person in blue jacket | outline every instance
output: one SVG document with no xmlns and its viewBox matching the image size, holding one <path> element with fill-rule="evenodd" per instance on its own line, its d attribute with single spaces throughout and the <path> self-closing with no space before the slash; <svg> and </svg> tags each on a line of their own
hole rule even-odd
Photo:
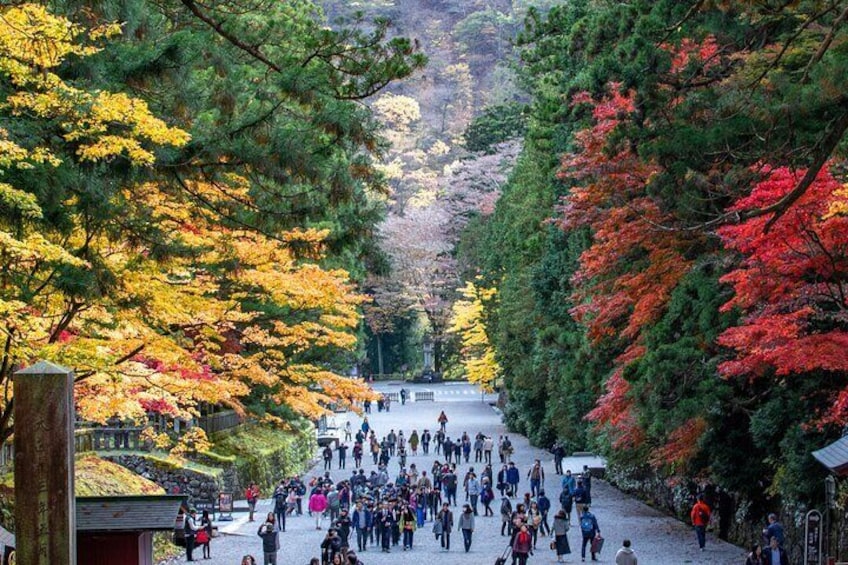
<svg viewBox="0 0 848 565">
<path fill-rule="evenodd" d="M 589 505 L 583 505 L 579 521 L 582 538 L 581 557 L 585 562 L 586 550 L 587 543 L 590 546 L 591 560 L 596 561 L 596 554 L 592 551 L 592 542 L 600 532 L 596 517 L 589 511 Z"/>
<path fill-rule="evenodd" d="M 357 544 L 359 551 L 366 551 L 367 547 L 367 542 L 373 523 L 373 513 L 366 507 L 364 507 L 361 501 L 356 503 L 355 509 L 351 518 L 351 526 L 356 532 Z"/>
<path fill-rule="evenodd" d="M 509 489 L 509 496 L 511 497 L 516 496 L 518 490 L 518 486 L 520 479 L 520 474 L 518 469 L 513 462 L 510 462 L 508 466 L 507 473 L 507 482 Z"/>
</svg>

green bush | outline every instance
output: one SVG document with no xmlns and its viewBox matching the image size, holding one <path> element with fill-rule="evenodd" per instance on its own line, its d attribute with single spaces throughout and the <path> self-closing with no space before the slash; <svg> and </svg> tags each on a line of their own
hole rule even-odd
<svg viewBox="0 0 848 565">
<path fill-rule="evenodd" d="M 300 474 L 306 469 L 314 454 L 317 446 L 311 425 L 304 423 L 296 430 L 283 430 L 261 425 L 245 426 L 216 442 L 215 453 L 216 457 L 233 457 L 240 483 L 245 485 L 255 481 L 265 492 L 282 478 L 296 473 Z"/>
</svg>

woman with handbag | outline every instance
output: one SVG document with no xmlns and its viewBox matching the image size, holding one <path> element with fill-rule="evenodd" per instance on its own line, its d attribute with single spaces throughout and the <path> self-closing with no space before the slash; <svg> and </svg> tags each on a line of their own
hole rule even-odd
<svg viewBox="0 0 848 565">
<path fill-rule="evenodd" d="M 538 534 L 542 521 L 542 517 L 541 512 L 538 507 L 537 502 L 533 501 L 529 505 L 527 516 L 527 521 L 532 539 L 533 548 L 535 549 L 537 544 Z"/>
<path fill-rule="evenodd" d="M 571 554 L 570 545 L 567 537 L 567 533 L 570 528 L 568 516 L 564 510 L 560 510 L 556 515 L 553 522 L 551 549 L 556 551 L 557 558 L 557 562 L 563 562 L 563 555 Z"/>
<path fill-rule="evenodd" d="M 212 522 L 208 510 L 204 510 L 200 522 L 200 528 L 197 533 L 196 538 L 196 544 L 202 547 L 203 559 L 211 559 L 211 554 L 210 545 L 212 534 Z"/>
</svg>

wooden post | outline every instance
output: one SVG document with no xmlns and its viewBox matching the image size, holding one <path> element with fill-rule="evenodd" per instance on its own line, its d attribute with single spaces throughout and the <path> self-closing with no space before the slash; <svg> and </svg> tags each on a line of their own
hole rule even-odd
<svg viewBox="0 0 848 565">
<path fill-rule="evenodd" d="M 76 540 L 74 482 L 74 434 L 73 375 L 71 370 L 42 361 L 33 366 L 14 373 L 15 475 L 16 562 L 28 565 L 76 565 Z"/>
</svg>

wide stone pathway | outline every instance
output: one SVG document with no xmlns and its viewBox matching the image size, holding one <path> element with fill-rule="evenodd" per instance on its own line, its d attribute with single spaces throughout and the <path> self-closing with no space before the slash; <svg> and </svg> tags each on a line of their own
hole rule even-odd
<svg viewBox="0 0 848 565">
<path fill-rule="evenodd" d="M 692 528 L 623 494 L 600 480 L 594 480 L 592 489 L 593 509 L 606 543 L 598 562 L 611 564 L 623 538 L 631 538 L 641 565 L 719 564 L 725 565 L 745 563 L 744 550 L 716 539 L 709 534 L 706 552 L 699 552 Z M 481 396 L 479 391 L 467 385 L 405 385 L 408 390 L 435 391 L 435 402 L 392 403 L 390 412 L 377 413 L 375 405 L 369 421 L 380 438 L 391 430 L 401 430 L 408 437 L 412 430 L 436 429 L 439 411 L 444 409 L 449 419 L 447 430 L 452 439 L 466 432 L 471 436 L 481 431 L 496 438 L 506 432 L 499 415 Z M 399 546 L 389 554 L 381 553 L 376 546 L 358 554 L 365 565 L 385 565 L 437 563 L 441 565 L 492 565 L 506 546 L 507 538 L 500 536 L 499 497 L 493 504 L 495 517 L 477 517 L 472 547 L 469 553 L 463 552 L 460 532 L 453 533 L 451 552 L 443 552 L 431 531 L 431 521 L 416 532 L 412 552 L 403 552 Z M 263 516 L 273 508 L 271 500 L 264 500 L 258 505 L 257 522 L 248 523 L 246 514 L 237 514 L 236 522 L 218 524 L 226 533 L 212 541 L 212 559 L 204 562 L 224 565 L 239 565 L 244 554 L 251 554 L 262 564 L 261 539 L 256 535 Z M 287 531 L 280 534 L 281 549 L 278 558 L 279 565 L 308 565 L 310 557 L 320 557 L 320 544 L 326 532 L 315 530 L 314 521 L 305 514 L 287 519 Z M 515 449 L 513 459 L 523 474 L 519 492 L 529 491 L 526 473 L 535 458 L 542 459 L 547 476 L 546 485 L 554 508 L 558 508 L 559 477 L 555 475 L 552 457 L 549 453 L 530 446 L 524 437 L 508 433 Z M 540 537 L 536 551 L 529 561 L 531 565 L 556 562 L 556 557 L 548 547 L 549 541 Z M 566 558 L 567 563 L 580 563 L 580 532 L 574 526 L 568 534 L 573 553 Z M 432 447 L 430 456 L 409 457 L 407 463 L 415 463 L 418 469 L 429 472 L 435 458 Z M 347 470 L 333 469 L 332 476 L 336 482 L 350 476 L 353 462 L 349 454 Z M 354 413 L 335 415 L 340 427 L 349 417 L 356 429 L 362 420 Z M 375 389 L 382 392 L 400 391 L 399 383 L 377 383 Z M 469 463 L 458 466 L 460 481 L 470 465 L 480 472 L 480 464 Z M 566 459 L 564 465 L 577 472 L 583 466 L 573 459 Z M 398 469 L 397 460 L 393 458 L 389 467 L 393 479 Z M 306 477 L 323 474 L 321 462 Z M 368 475 L 373 467 L 368 459 L 364 467 Z M 458 499 L 461 506 L 464 496 L 460 483 Z M 497 453 L 493 453 L 493 467 L 497 473 Z M 453 509 L 456 517 L 462 506 Z M 201 553 L 198 549 L 194 555 L 198 560 Z"/>
</svg>

